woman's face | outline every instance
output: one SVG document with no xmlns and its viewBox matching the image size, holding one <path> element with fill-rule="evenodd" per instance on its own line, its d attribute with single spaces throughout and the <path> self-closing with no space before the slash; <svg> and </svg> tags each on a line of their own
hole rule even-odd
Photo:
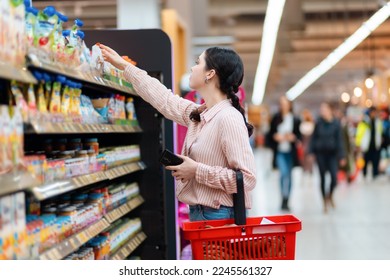
<svg viewBox="0 0 390 280">
<path fill-rule="evenodd" d="M 291 106 L 290 102 L 286 97 L 282 96 L 280 99 L 280 108 L 282 112 L 286 113 L 290 112 Z"/>
<path fill-rule="evenodd" d="M 332 111 L 329 105 L 324 103 L 322 105 L 321 103 L 320 109 L 320 113 L 323 118 L 327 120 L 331 119 L 332 117 Z"/>
<path fill-rule="evenodd" d="M 204 86 L 205 82 L 206 74 L 205 52 L 203 52 L 198 58 L 195 65 L 191 68 L 191 73 L 189 83 L 191 89 L 197 90 L 203 86 Z"/>
</svg>

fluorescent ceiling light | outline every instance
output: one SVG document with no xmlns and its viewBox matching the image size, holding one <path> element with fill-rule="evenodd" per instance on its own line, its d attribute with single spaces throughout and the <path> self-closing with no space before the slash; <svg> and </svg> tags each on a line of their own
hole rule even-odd
<svg viewBox="0 0 390 280">
<path fill-rule="evenodd" d="M 341 60 L 344 57 L 355 48 L 364 40 L 380 25 L 390 16 L 390 2 L 388 2 L 369 19 L 356 31 L 331 53 L 318 65 L 311 70 L 294 85 L 286 94 L 289 100 L 293 100 L 303 93 L 306 89 Z"/>
<path fill-rule="evenodd" d="M 262 103 L 264 96 L 269 73 L 274 53 L 276 40 L 281 18 L 282 17 L 283 9 L 285 4 L 285 0 L 269 0 L 268 2 L 264 24 L 263 29 L 263 33 L 262 37 L 261 48 L 258 65 L 256 72 L 254 83 L 254 88 L 252 98 L 252 104 L 258 105 Z"/>
</svg>

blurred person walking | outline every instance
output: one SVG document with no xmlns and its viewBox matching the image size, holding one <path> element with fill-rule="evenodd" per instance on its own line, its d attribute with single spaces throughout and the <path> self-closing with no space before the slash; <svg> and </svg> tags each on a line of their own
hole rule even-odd
<svg viewBox="0 0 390 280">
<path fill-rule="evenodd" d="M 292 182 L 292 170 L 294 166 L 300 166 L 297 153 L 297 142 L 301 140 L 301 134 L 299 130 L 300 123 L 300 119 L 293 114 L 293 109 L 291 101 L 284 96 L 279 98 L 279 112 L 275 114 L 272 118 L 270 126 L 270 130 L 267 137 L 268 146 L 273 150 L 273 167 L 276 167 L 280 172 L 280 184 L 282 200 L 281 210 L 289 211 L 288 201 L 290 197 Z"/>
<path fill-rule="evenodd" d="M 363 176 L 367 179 L 367 168 L 369 163 L 372 162 L 372 178 L 375 179 L 379 175 L 379 171 L 380 151 L 382 146 L 383 136 L 383 125 L 382 121 L 378 118 L 377 113 L 377 109 L 374 107 L 372 107 L 367 110 L 365 116 L 364 114 L 363 120 L 358 123 L 356 134 L 355 142 L 356 146 L 363 155 L 364 159 Z"/>
<path fill-rule="evenodd" d="M 303 169 L 303 171 L 312 174 L 313 170 L 313 161 L 311 157 L 309 156 L 308 152 L 308 148 L 310 141 L 311 136 L 314 130 L 315 125 L 314 118 L 311 111 L 307 108 L 302 111 L 301 117 L 302 115 L 302 121 L 299 128 L 300 132 L 302 136 L 302 140 L 303 152 L 304 152 L 302 165 Z"/>
<path fill-rule="evenodd" d="M 340 123 L 333 115 L 331 107 L 329 103 L 323 102 L 320 107 L 320 116 L 317 121 L 310 141 L 309 150 L 311 154 L 314 154 L 319 169 L 320 177 L 320 182 L 321 192 L 323 200 L 324 210 L 325 214 L 328 210 L 328 205 L 330 205 L 334 208 L 333 194 L 334 190 L 337 185 L 337 175 L 339 164 L 344 167 L 345 163 L 345 154 L 342 133 Z M 325 180 L 326 172 L 329 172 L 331 179 L 329 188 L 326 191 Z"/>
</svg>

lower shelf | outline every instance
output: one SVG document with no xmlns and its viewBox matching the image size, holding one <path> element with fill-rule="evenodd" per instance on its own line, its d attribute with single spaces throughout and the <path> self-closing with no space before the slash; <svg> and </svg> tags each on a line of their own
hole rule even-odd
<svg viewBox="0 0 390 280">
<path fill-rule="evenodd" d="M 139 232 L 137 235 L 132 238 L 119 249 L 114 253 L 110 256 L 110 260 L 123 260 L 131 254 L 147 237 L 144 232 Z"/>
<path fill-rule="evenodd" d="M 56 246 L 48 250 L 39 256 L 39 259 L 44 260 L 60 260 L 64 258 L 68 255 L 75 251 L 90 240 L 92 238 L 96 236 L 111 225 L 103 218 L 94 224 L 90 226 L 86 229 L 78 233 L 63 241 Z"/>
</svg>

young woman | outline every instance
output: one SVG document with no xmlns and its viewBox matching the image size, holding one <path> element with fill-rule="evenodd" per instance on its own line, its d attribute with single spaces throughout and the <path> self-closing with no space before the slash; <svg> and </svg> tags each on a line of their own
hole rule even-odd
<svg viewBox="0 0 390 280">
<path fill-rule="evenodd" d="M 299 129 L 300 125 L 300 119 L 293 114 L 292 106 L 291 102 L 284 96 L 280 96 L 279 103 L 280 108 L 279 112 L 274 115 L 271 121 L 267 142 L 273 151 L 273 166 L 277 168 L 280 172 L 280 184 L 282 200 L 281 210 L 289 211 L 288 201 L 290 197 L 292 182 L 292 170 L 294 166 L 300 165 L 297 153 L 297 141 L 301 141 L 301 134 Z"/>
<path fill-rule="evenodd" d="M 320 173 L 320 181 L 321 193 L 323 198 L 324 210 L 325 214 L 328 210 L 328 205 L 334 207 L 333 196 L 333 192 L 337 184 L 337 174 L 339 165 L 344 166 L 346 162 L 345 159 L 345 154 L 342 133 L 340 123 L 333 115 L 331 105 L 325 102 L 321 104 L 320 111 L 320 116 L 316 123 L 314 131 L 311 138 L 309 149 L 310 153 L 314 154 Z M 329 190 L 326 190 L 325 181 L 325 176 L 328 171 L 331 178 Z"/>
<path fill-rule="evenodd" d="M 256 184 L 254 156 L 249 141 L 249 137 L 252 133 L 253 127 L 247 123 L 244 112 L 235 94 L 243 79 L 243 65 L 239 56 L 232 50 L 216 47 L 207 49 L 197 58 L 196 65 L 191 68 L 190 87 L 198 92 L 206 102 L 201 106 L 175 95 L 157 80 L 151 77 L 144 71 L 128 63 L 112 49 L 104 45 L 100 45 L 104 59 L 119 69 L 125 71 L 125 78 L 131 83 L 138 94 L 167 118 L 189 128 L 186 137 L 180 157 L 185 161 L 180 166 L 167 166 L 166 169 L 170 170 L 177 181 L 176 191 L 178 200 L 190 206 L 190 221 L 232 218 L 234 214 L 233 209 L 232 194 L 237 192 L 235 170 L 241 170 L 244 177 L 245 202 L 247 208 L 251 208 L 250 192 Z"/>
</svg>

